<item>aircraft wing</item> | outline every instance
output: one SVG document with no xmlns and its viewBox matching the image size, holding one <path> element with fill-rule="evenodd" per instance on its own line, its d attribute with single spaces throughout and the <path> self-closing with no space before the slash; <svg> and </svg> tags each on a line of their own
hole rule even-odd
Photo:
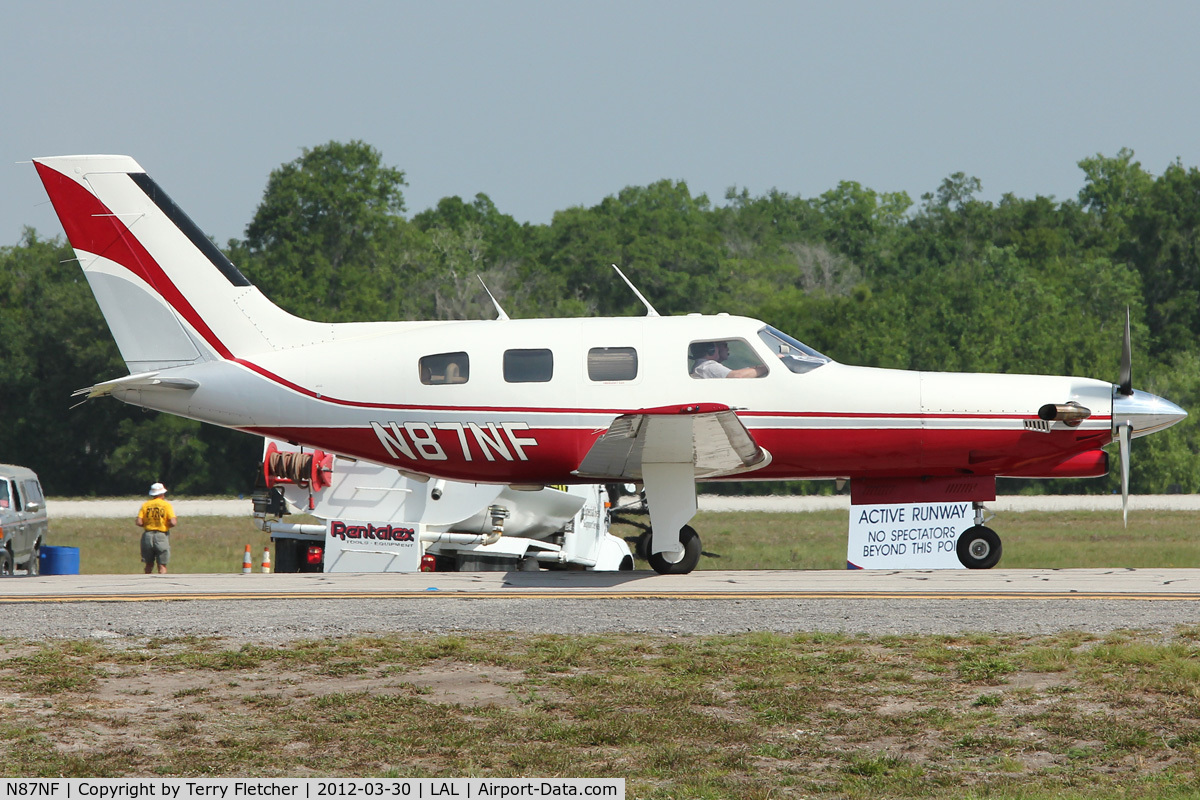
<svg viewBox="0 0 1200 800">
<path fill-rule="evenodd" d="M 708 403 L 645 409 L 619 416 L 593 445 L 576 471 L 579 476 L 599 480 L 643 481 L 645 464 L 690 464 L 696 479 L 751 470 L 766 464 L 768 455 L 757 443 L 733 410 L 723 405 Z"/>
</svg>

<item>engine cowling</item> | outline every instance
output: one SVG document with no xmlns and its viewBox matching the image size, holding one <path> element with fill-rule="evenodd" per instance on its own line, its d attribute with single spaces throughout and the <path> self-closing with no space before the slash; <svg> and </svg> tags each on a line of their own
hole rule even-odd
<svg viewBox="0 0 1200 800">
<path fill-rule="evenodd" d="M 1042 478 L 1077 478 L 1100 477 L 1108 473 L 1108 453 L 1100 449 L 1077 454 L 1057 462 L 1042 461 L 1024 466 L 1016 471 L 1006 472 L 1003 477 Z"/>
</svg>

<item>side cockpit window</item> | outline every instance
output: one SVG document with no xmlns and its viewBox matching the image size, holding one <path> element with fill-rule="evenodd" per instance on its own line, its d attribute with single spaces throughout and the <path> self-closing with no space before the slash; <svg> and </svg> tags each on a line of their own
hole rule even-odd
<svg viewBox="0 0 1200 800">
<path fill-rule="evenodd" d="M 629 381 L 636 379 L 638 372 L 638 357 L 635 347 L 595 347 L 588 351 L 587 367 L 589 380 L 596 382 Z"/>
<path fill-rule="evenodd" d="M 770 326 L 766 326 L 758 332 L 761 339 L 791 372 L 803 374 L 818 368 L 831 362 L 830 358 L 786 334 Z"/>
<path fill-rule="evenodd" d="M 503 373 L 505 381 L 511 383 L 540 382 L 549 382 L 553 376 L 553 353 L 548 349 L 513 349 L 505 351 L 503 358 Z"/>
<path fill-rule="evenodd" d="M 688 352 L 688 366 L 691 377 L 699 379 L 718 378 L 759 378 L 768 374 L 768 368 L 745 340 L 739 339 L 718 339 L 691 343 Z"/>
<path fill-rule="evenodd" d="M 421 358 L 419 362 L 420 381 L 427 385 L 458 384 L 466 383 L 469 378 L 469 356 L 464 352 L 454 352 L 426 356 Z"/>
</svg>

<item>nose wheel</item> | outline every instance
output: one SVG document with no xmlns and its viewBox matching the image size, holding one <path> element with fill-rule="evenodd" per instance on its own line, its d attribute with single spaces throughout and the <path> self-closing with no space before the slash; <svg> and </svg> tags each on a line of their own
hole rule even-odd
<svg viewBox="0 0 1200 800">
<path fill-rule="evenodd" d="M 969 569 L 990 569 L 998 563 L 1002 554 L 1002 546 L 1000 538 L 992 529 L 982 525 L 975 525 L 965 530 L 960 536 L 957 543 L 957 556 L 961 563 Z"/>
</svg>

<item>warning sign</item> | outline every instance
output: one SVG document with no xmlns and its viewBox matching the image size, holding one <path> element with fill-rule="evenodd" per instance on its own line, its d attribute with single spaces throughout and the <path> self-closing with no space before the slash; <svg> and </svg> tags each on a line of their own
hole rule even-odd
<svg viewBox="0 0 1200 800">
<path fill-rule="evenodd" d="M 959 535 L 974 524 L 973 506 L 971 502 L 941 502 L 874 505 L 851 505 L 850 510 L 847 561 L 848 569 L 960 569 L 965 568 L 958 558 L 956 548 Z"/>
</svg>

